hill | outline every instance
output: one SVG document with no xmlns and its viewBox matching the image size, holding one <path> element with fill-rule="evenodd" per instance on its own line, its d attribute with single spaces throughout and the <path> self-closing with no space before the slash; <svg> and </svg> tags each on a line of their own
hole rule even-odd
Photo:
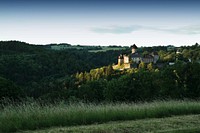
<svg viewBox="0 0 200 133">
<path fill-rule="evenodd" d="M 146 101 L 163 98 L 182 99 L 187 98 L 196 99 L 200 96 L 199 85 L 199 76 L 200 70 L 199 63 L 200 46 L 196 44 L 192 46 L 169 49 L 169 52 L 166 46 L 150 47 L 141 47 L 139 50 L 141 54 L 147 54 L 153 52 L 157 52 L 159 55 L 158 65 L 141 62 L 138 67 L 121 71 L 122 70 L 113 70 L 112 65 L 117 63 L 118 56 L 122 53 L 126 54 L 130 53 L 130 49 L 118 46 L 110 46 L 106 47 L 94 46 L 75 46 L 68 44 L 34 45 L 23 42 L 15 41 L 0 41 L 0 77 L 8 81 L 11 81 L 19 89 L 15 92 L 20 92 L 24 95 L 17 94 L 7 94 L 3 92 L 0 98 L 0 103 L 2 99 L 7 98 L 15 100 L 18 95 L 23 99 L 29 97 L 36 99 L 42 99 L 48 102 L 54 102 L 55 100 L 76 101 L 94 102 L 111 101 Z M 61 47 L 65 49 L 52 49 L 51 46 Z M 167 65 L 171 62 L 173 62 L 173 66 Z"/>
<path fill-rule="evenodd" d="M 116 51 L 98 52 L 92 53 L 87 50 L 89 49 L 75 49 L 77 48 L 72 49 L 56 50 L 51 49 L 48 45 L 35 45 L 17 41 L 0 41 L 0 77 L 10 80 L 20 87 L 25 91 L 26 95 L 37 98 L 44 94 L 48 93 L 54 85 L 58 88 L 55 82 L 57 80 L 62 80 L 67 77 L 71 77 L 71 75 L 80 72 L 88 71 L 92 69 L 111 64 L 116 61 L 117 55 L 124 51 Z"/>
</svg>

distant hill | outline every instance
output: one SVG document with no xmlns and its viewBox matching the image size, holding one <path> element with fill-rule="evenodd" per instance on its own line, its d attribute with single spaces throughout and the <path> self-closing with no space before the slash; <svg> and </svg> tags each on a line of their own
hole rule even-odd
<svg viewBox="0 0 200 133">
<path fill-rule="evenodd" d="M 33 83 L 35 88 L 40 86 L 40 82 L 45 79 L 52 79 L 52 80 L 56 79 L 61 78 L 68 75 L 74 74 L 77 72 L 88 71 L 91 69 L 97 68 L 102 66 L 106 66 L 113 63 L 116 63 L 116 59 L 117 55 L 124 51 L 112 51 L 93 53 L 90 52 L 86 49 L 75 49 L 53 50 L 48 48 L 48 45 L 37 45 L 29 44 L 24 42 L 16 41 L 0 41 L 0 76 L 4 78 L 8 79 L 12 81 L 16 84 L 20 86 L 27 87 L 31 87 Z"/>
<path fill-rule="evenodd" d="M 88 95 L 96 98 L 96 96 L 90 92 L 96 92 L 91 90 L 95 89 L 99 85 L 99 90 L 96 94 L 100 96 L 100 89 L 103 97 L 103 89 L 101 87 L 101 82 L 104 86 L 106 80 L 101 80 L 102 76 L 107 75 L 106 79 L 107 78 L 111 80 L 112 76 L 109 76 L 110 70 L 102 66 L 111 66 L 117 63 L 118 56 L 123 53 L 124 54 L 130 53 L 130 49 L 127 49 L 127 47 L 113 46 L 84 46 L 76 45 L 60 44 L 56 44 L 56 46 L 64 45 L 72 48 L 68 48 L 59 50 L 54 50 L 48 45 L 37 45 L 29 44 L 24 42 L 16 41 L 0 41 L 0 75 L 3 79 L 8 80 L 14 83 L 17 87 L 22 88 L 26 96 L 30 96 L 30 97 L 47 99 L 48 98 L 52 99 L 63 98 L 70 98 L 76 94 L 80 99 L 83 95 L 83 98 L 88 99 L 84 94 Z M 176 50 L 171 51 L 167 51 L 166 46 L 158 47 L 145 47 L 141 48 L 141 53 L 148 53 L 152 51 L 158 51 L 160 58 L 160 63 L 167 63 L 173 61 L 178 61 L 182 62 L 183 66 L 188 62 L 194 62 L 199 61 L 200 53 L 200 47 L 197 43 L 193 46 L 187 47 L 182 47 L 178 48 L 178 53 L 176 53 Z M 110 86 L 112 88 L 106 91 L 112 91 L 113 88 L 118 89 L 122 82 L 124 85 L 122 87 L 126 86 L 126 81 L 118 75 L 113 75 L 114 78 L 120 78 L 109 83 L 114 85 L 114 87 Z M 94 77 L 94 79 L 100 79 L 97 83 L 91 83 L 85 84 L 86 81 L 90 81 Z M 196 72 L 199 69 L 194 67 L 195 69 L 191 69 L 193 74 L 187 73 L 195 77 Z M 142 87 L 147 83 L 147 81 L 153 80 L 151 77 L 149 80 L 147 75 L 147 80 L 138 81 L 138 83 L 145 81 Z M 126 90 L 130 89 L 130 82 L 128 85 Z M 111 98 L 117 96 L 118 93 L 111 96 Z M 74 75 L 78 75 L 78 80 L 74 76 Z M 199 64 L 193 64 L 198 67 Z M 79 86 L 83 83 L 85 86 Z M 191 63 L 191 68 L 194 66 Z M 79 79 L 81 84 L 80 85 L 78 81 Z M 131 97 L 133 98 L 133 100 L 138 98 Z M 80 93 L 84 90 L 83 94 Z M 95 69 L 97 68 L 103 68 L 101 69 Z M 137 75 L 141 77 L 141 74 Z M 152 75 L 152 77 L 157 77 L 153 75 Z M 154 78 L 159 80 L 160 78 Z M 85 87 L 87 89 L 81 89 Z M 120 70 L 118 73 L 121 74 Z M 145 87 L 149 88 L 148 85 Z M 122 95 L 121 91 L 119 94 Z M 124 94 L 123 97 L 118 98 L 124 98 Z M 134 78 L 130 78 L 131 80 Z M 143 90 L 147 90 L 146 88 Z M 193 92 L 191 95 L 193 96 Z M 109 86 L 105 87 L 108 88 Z"/>
<path fill-rule="evenodd" d="M 15 41 L 0 41 L 0 50 L 3 52 L 7 51 L 20 52 L 24 52 L 28 53 L 29 52 L 33 52 L 34 50 L 38 50 L 43 46 L 39 45 L 35 45 L 29 44 L 25 42 Z"/>
</svg>

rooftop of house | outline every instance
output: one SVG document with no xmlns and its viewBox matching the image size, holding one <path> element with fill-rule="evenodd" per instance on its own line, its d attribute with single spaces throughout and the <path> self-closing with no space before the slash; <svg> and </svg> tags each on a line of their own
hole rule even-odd
<svg viewBox="0 0 200 133">
<path fill-rule="evenodd" d="M 138 48 L 134 43 L 131 47 L 131 48 L 138 49 Z"/>
<path fill-rule="evenodd" d="M 130 55 L 132 59 L 133 58 L 137 58 L 142 57 L 142 55 L 138 53 L 134 53 Z"/>
</svg>

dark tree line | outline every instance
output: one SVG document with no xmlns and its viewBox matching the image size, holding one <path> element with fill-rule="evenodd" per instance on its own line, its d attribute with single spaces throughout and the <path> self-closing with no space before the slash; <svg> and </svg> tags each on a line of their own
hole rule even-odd
<svg viewBox="0 0 200 133">
<path fill-rule="evenodd" d="M 173 66 L 169 66 L 161 70 L 155 70 L 141 69 L 130 71 L 132 70 L 124 71 L 125 72 L 114 71 L 108 76 L 103 75 L 96 79 L 84 80 L 80 77 L 73 76 L 55 80 L 50 80 L 53 82 L 45 82 L 38 95 L 42 99 L 52 101 L 59 98 L 68 101 L 80 101 L 78 100 L 89 102 L 117 101 L 124 101 L 128 102 L 133 101 L 146 101 L 158 99 L 183 99 L 187 98 L 192 99 L 199 99 L 200 95 L 200 84 L 199 86 L 200 78 L 199 79 L 200 71 L 200 63 L 184 63 L 180 62 Z M 96 69 L 92 71 L 99 72 Z M 47 92 L 45 88 L 49 88 Z M 89 72 L 84 74 L 91 74 Z M 101 75 L 103 73 L 99 71 Z"/>
<path fill-rule="evenodd" d="M 189 63 L 185 64 L 180 62 L 173 66 L 169 66 L 159 71 L 151 71 L 142 69 L 137 72 L 123 74 L 118 76 L 118 78 L 113 78 L 110 80 L 105 80 L 105 78 L 99 79 L 101 80 L 90 81 L 86 83 L 81 85 L 78 89 L 78 98 L 83 99 L 87 101 L 99 101 L 103 100 L 110 101 L 134 101 L 143 100 L 168 99 L 182 99 L 187 98 L 192 99 L 196 99 L 200 98 L 200 77 L 199 79 L 200 71 L 200 63 Z"/>
<path fill-rule="evenodd" d="M 200 77 L 199 79 L 200 71 L 199 56 L 200 50 L 198 44 L 190 47 L 182 47 L 179 59 L 184 58 L 192 58 L 191 62 L 180 60 L 176 60 L 176 64 L 173 66 L 166 66 L 161 69 L 155 69 L 153 64 L 139 65 L 139 68 L 122 71 L 117 71 L 112 69 L 112 64 L 117 62 L 117 58 L 120 53 L 128 52 L 127 50 L 121 51 L 111 51 L 95 53 L 91 53 L 86 50 L 80 50 L 74 49 L 58 51 L 52 50 L 42 46 L 37 46 L 15 41 L 9 42 L 0 42 L 0 100 L 4 98 L 19 99 L 21 98 L 32 97 L 36 99 L 42 99 L 48 101 L 53 101 L 59 99 L 69 101 L 79 101 L 79 100 L 92 102 L 113 101 L 127 101 L 150 100 L 167 98 L 180 99 L 186 98 L 197 99 L 200 97 Z M 157 50 L 160 50 L 161 60 L 167 62 L 177 57 L 175 53 L 166 51 L 164 47 L 158 47 Z M 154 50 L 146 48 L 150 52 Z"/>
<path fill-rule="evenodd" d="M 49 92 L 53 86 L 57 85 L 56 81 L 65 77 L 71 77 L 69 76 L 78 72 L 90 71 L 92 69 L 111 64 L 114 62 L 117 62 L 116 58 L 122 51 L 111 51 L 105 52 L 91 53 L 86 50 L 69 49 L 63 50 L 58 51 L 52 50 L 45 46 L 31 45 L 23 42 L 15 41 L 8 41 L 4 42 L 0 41 L 0 77 L 10 80 L 18 86 L 23 89 L 28 96 L 35 97 L 39 97 L 44 94 Z M 55 84 L 49 86 L 46 84 Z"/>
</svg>

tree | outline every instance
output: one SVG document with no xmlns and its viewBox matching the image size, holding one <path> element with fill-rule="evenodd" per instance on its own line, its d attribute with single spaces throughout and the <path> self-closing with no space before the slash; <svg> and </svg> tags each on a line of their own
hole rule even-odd
<svg viewBox="0 0 200 133">
<path fill-rule="evenodd" d="M 180 77 L 185 79 L 184 80 L 186 89 L 186 91 L 187 97 L 191 98 L 195 98 L 195 99 L 200 97 L 200 77 L 199 79 L 200 71 L 200 64 L 198 63 L 187 63 L 184 68 L 185 68 L 184 71 L 183 76 Z"/>
<path fill-rule="evenodd" d="M 80 82 L 84 82 L 85 79 L 84 74 L 85 73 L 81 72 L 78 77 L 79 81 Z"/>
<path fill-rule="evenodd" d="M 146 55 L 150 53 L 147 51 L 145 51 L 141 54 Z"/>
<path fill-rule="evenodd" d="M 90 81 L 82 85 L 78 88 L 77 97 L 85 101 L 94 102 L 99 102 L 104 100 L 103 94 L 103 90 L 105 89 L 106 84 L 107 84 L 105 80 L 97 80 L 95 81 Z"/>
<path fill-rule="evenodd" d="M 138 67 L 140 68 L 138 69 L 145 69 L 146 66 L 144 62 L 141 62 Z"/>
<path fill-rule="evenodd" d="M 112 66 L 110 64 L 107 68 L 106 66 L 106 76 L 110 76 L 113 72 L 114 71 Z"/>
<path fill-rule="evenodd" d="M 23 93 L 22 89 L 17 86 L 11 81 L 4 78 L 0 77 L 0 100 L 4 98 L 13 99 L 11 100 L 16 100 L 20 98 L 24 97 L 24 93 Z"/>
<path fill-rule="evenodd" d="M 147 69 L 150 71 L 154 70 L 153 69 L 153 65 L 154 64 L 150 63 L 147 65 Z"/>
</svg>

